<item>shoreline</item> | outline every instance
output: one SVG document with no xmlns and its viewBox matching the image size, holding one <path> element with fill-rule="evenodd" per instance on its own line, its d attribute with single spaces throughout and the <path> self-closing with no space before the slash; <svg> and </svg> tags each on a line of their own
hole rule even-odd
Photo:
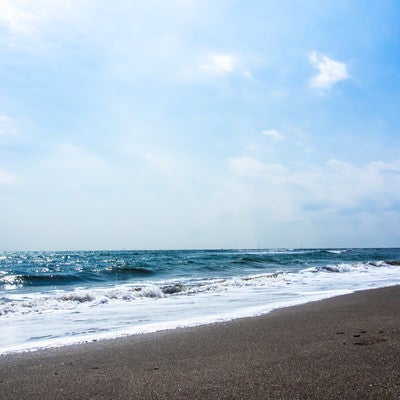
<svg viewBox="0 0 400 400">
<path fill-rule="evenodd" d="M 243 318 L 201 326 L 169 330 L 37 351 L 0 355 L 0 398 L 15 399 L 29 398 L 33 399 L 170 399 L 182 398 L 199 399 L 339 399 L 397 399 L 400 395 L 400 285 L 384 288 L 372 289 L 276 310 L 261 316 Z"/>
<path fill-rule="evenodd" d="M 141 327 L 137 330 L 134 328 L 125 328 L 115 332 L 107 332 L 103 334 L 94 334 L 72 337 L 67 340 L 65 338 L 59 339 L 52 339 L 34 344 L 29 343 L 25 345 L 17 345 L 8 349 L 0 351 L 0 361 L 3 356 L 18 354 L 40 352 L 55 349 L 61 349 L 70 347 L 83 345 L 94 342 L 100 342 L 112 341 L 132 337 L 155 334 L 165 332 L 172 332 L 176 330 L 195 328 L 217 324 L 228 323 L 232 321 L 261 317 L 288 308 L 301 306 L 306 304 L 325 300 L 370 289 L 360 289 L 360 290 L 331 293 L 326 296 L 317 296 L 313 299 L 306 299 L 302 298 L 284 303 L 274 303 L 271 308 L 267 307 L 268 311 L 261 311 L 253 314 L 237 315 L 230 317 L 223 315 L 217 315 L 206 322 L 200 320 L 187 324 L 186 320 L 178 321 L 176 326 L 166 323 L 167 327 L 160 327 L 154 328 L 146 326 Z"/>
</svg>

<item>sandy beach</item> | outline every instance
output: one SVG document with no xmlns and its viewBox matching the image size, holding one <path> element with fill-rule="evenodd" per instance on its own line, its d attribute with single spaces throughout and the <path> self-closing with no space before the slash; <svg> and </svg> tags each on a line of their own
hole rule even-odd
<svg viewBox="0 0 400 400">
<path fill-rule="evenodd" d="M 260 317 L 242 319 L 193 328 L 181 329 L 42 351 L 0 356 L 0 399 L 11 400 L 32 399 L 228 399 L 400 399 L 400 286 L 387 288 L 365 291 L 279 310 Z"/>
</svg>

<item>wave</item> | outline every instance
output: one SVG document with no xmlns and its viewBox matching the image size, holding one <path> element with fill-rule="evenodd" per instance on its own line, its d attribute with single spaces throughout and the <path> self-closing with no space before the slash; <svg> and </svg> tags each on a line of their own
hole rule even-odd
<svg viewBox="0 0 400 400">
<path fill-rule="evenodd" d="M 334 265 L 325 265 L 314 267 L 308 268 L 301 271 L 302 272 L 313 272 L 311 273 L 326 272 L 340 273 L 351 272 L 355 272 L 366 271 L 372 267 L 382 267 L 392 265 L 397 265 L 395 264 L 390 264 L 384 261 L 380 261 L 374 262 L 369 261 L 364 263 L 351 263 L 353 264 L 346 263 L 342 263 Z"/>
<path fill-rule="evenodd" d="M 336 249 L 336 250 L 331 249 L 329 250 L 324 250 L 328 253 L 335 254 L 342 254 L 348 251 L 347 249 L 343 249 L 343 250 Z"/>
<path fill-rule="evenodd" d="M 25 286 L 34 286 L 55 285 L 59 284 L 59 285 L 72 283 L 77 282 L 81 282 L 86 279 L 81 275 L 75 274 L 65 274 L 59 275 L 55 274 L 45 275 L 28 275 L 11 275 L 3 276 L 0 280 L 0 285 L 5 286 L 13 285 L 18 286 L 24 285 Z"/>
<path fill-rule="evenodd" d="M 103 271 L 101 271 L 102 274 L 109 275 L 119 275 L 140 276 L 144 275 L 146 276 L 153 275 L 157 273 L 153 270 L 152 270 L 150 266 L 145 266 L 141 267 L 137 266 L 121 265 L 123 266 L 113 266 Z"/>
<path fill-rule="evenodd" d="M 386 264 L 394 266 L 400 266 L 400 260 L 389 260 L 384 262 L 386 263 Z"/>
<path fill-rule="evenodd" d="M 127 280 L 136 277 L 142 277 L 154 275 L 156 273 L 148 268 L 143 267 L 125 266 L 114 266 L 103 270 L 81 271 L 79 270 L 72 273 L 52 273 L 30 274 L 23 274 L 7 275 L 5 271 L 0 278 L 0 286 L 48 286 L 60 285 L 60 286 L 72 284 L 98 282 L 114 280 Z"/>
<path fill-rule="evenodd" d="M 280 290 L 291 285 L 306 285 L 311 282 L 321 281 L 333 282 L 333 274 L 341 274 L 366 272 L 375 273 L 380 269 L 385 267 L 395 271 L 400 262 L 394 260 L 392 264 L 382 261 L 377 262 L 355 263 L 343 263 L 317 266 L 296 271 L 276 271 L 272 273 L 257 274 L 240 276 L 212 278 L 188 278 L 172 281 L 147 282 L 131 284 L 124 284 L 102 287 L 90 287 L 86 289 L 60 290 L 47 291 L 42 294 L 35 294 L 31 299 L 27 294 L 20 297 L 12 295 L 14 291 L 10 291 L 9 297 L 0 298 L 0 315 L 14 315 L 45 312 L 77 308 L 87 305 L 93 306 L 116 302 L 125 302 L 156 299 L 179 296 L 194 296 L 208 294 L 219 294 L 231 292 L 237 290 L 244 290 L 241 294 L 246 295 L 246 291 L 261 290 Z"/>
<path fill-rule="evenodd" d="M 158 281 L 165 278 L 196 279 L 239 276 L 247 274 L 270 273 L 281 269 L 291 273 L 305 269 L 323 272 L 342 272 L 347 269 L 352 269 L 348 265 L 363 265 L 370 259 L 388 258 L 387 264 L 394 266 L 400 264 L 396 259 L 399 253 L 396 249 L 392 250 L 366 249 L 362 250 L 334 248 L 330 249 L 288 249 L 218 250 L 138 252 L 123 251 L 119 252 L 79 252 L 51 253 L 47 252 L 29 253 L 3 253 L 0 260 L 0 290 L 21 289 L 48 286 L 50 290 L 55 287 L 64 288 L 68 286 L 116 284 L 120 282 L 130 282 Z M 167 289 L 174 293 L 183 292 L 181 287 Z"/>
<path fill-rule="evenodd" d="M 278 280 L 280 276 L 284 274 L 283 272 L 277 272 L 272 274 L 265 274 L 253 276 L 213 279 L 195 280 L 184 282 L 177 282 L 166 284 L 155 284 L 147 283 L 140 286 L 122 285 L 116 287 L 106 288 L 78 289 L 62 293 L 58 290 L 47 294 L 36 296 L 31 299 L 27 299 L 25 295 L 22 299 L 16 297 L 12 300 L 5 298 L 0 298 L 0 315 L 39 313 L 51 310 L 71 309 L 71 307 L 79 307 L 80 304 L 87 303 L 94 305 L 104 304 L 117 301 L 127 302 L 145 299 L 156 299 L 174 296 L 192 296 L 198 294 L 210 292 L 225 292 L 231 289 L 243 287 L 258 287 L 265 286 L 267 280 Z"/>
</svg>

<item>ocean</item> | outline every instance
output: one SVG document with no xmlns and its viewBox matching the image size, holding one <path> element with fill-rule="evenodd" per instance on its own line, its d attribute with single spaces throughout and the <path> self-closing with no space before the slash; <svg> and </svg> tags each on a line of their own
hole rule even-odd
<svg viewBox="0 0 400 400">
<path fill-rule="evenodd" d="M 34 350 L 90 341 L 192 326 L 264 314 L 278 308 L 309 302 L 365 289 L 376 288 L 400 284 L 400 249 L 288 249 L 149 251 L 120 251 L 0 252 L 0 354 Z"/>
</svg>

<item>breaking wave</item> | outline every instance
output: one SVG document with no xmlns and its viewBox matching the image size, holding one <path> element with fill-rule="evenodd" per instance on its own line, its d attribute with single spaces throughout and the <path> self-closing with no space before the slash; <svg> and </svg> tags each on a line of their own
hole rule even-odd
<svg viewBox="0 0 400 400">
<path fill-rule="evenodd" d="M 355 263 L 354 264 L 342 263 L 334 265 L 325 265 L 308 268 L 297 271 L 276 271 L 272 273 L 256 274 L 232 277 L 185 279 L 173 282 L 158 282 L 138 284 L 125 284 L 114 286 L 83 289 L 75 289 L 67 291 L 59 290 L 54 290 L 44 294 L 36 294 L 31 297 L 27 295 L 21 296 L 13 296 L 0 298 L 0 316 L 35 313 L 40 313 L 74 308 L 78 309 L 83 306 L 96 306 L 114 302 L 127 302 L 158 299 L 177 296 L 194 296 L 204 293 L 220 293 L 232 291 L 236 289 L 245 288 L 251 290 L 283 287 L 301 282 L 306 285 L 311 276 L 315 281 L 315 275 L 321 280 L 327 274 L 368 272 L 372 270 L 385 267 L 394 268 L 400 264 L 396 261 L 390 262 L 379 261 L 377 262 Z"/>
</svg>

